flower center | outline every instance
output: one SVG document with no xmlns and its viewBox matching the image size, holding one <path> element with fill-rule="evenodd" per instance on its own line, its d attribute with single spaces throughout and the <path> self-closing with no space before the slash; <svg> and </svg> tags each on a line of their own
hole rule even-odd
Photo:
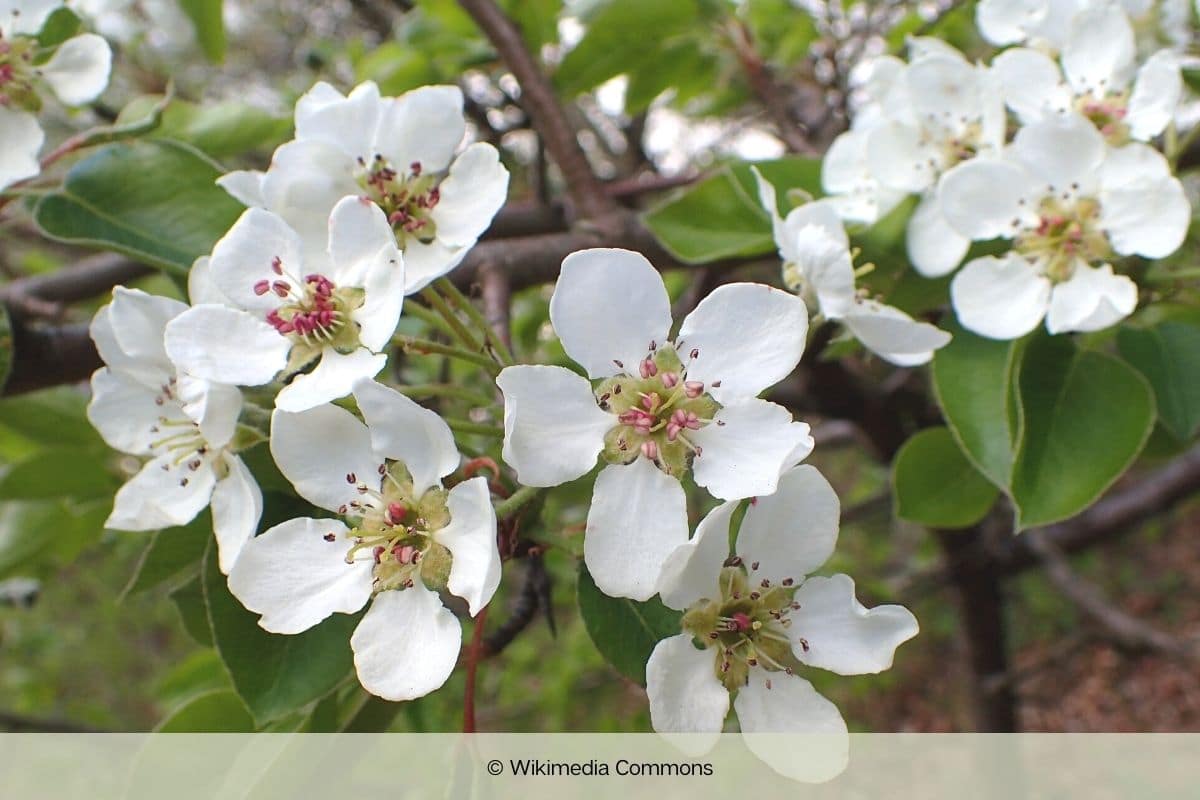
<svg viewBox="0 0 1200 800">
<path fill-rule="evenodd" d="M 958 125 L 947 125 L 946 121 L 931 113 L 929 123 L 922 128 L 921 148 L 931 151 L 927 160 L 921 167 L 929 170 L 930 176 L 935 179 L 943 173 L 958 164 L 975 157 L 984 149 L 983 132 L 982 124 L 976 120 L 960 119 Z"/>
<path fill-rule="evenodd" d="M 172 462 L 163 464 L 163 469 L 167 471 L 186 466 L 187 472 L 195 472 L 201 468 L 210 454 L 208 443 L 196 422 L 182 414 L 180 399 L 177 392 L 177 378 L 171 377 L 168 382 L 160 387 L 160 392 L 155 398 L 155 403 L 166 412 L 179 411 L 178 415 L 166 413 L 158 417 L 149 430 L 154 437 L 149 444 L 153 457 L 174 456 Z M 180 478 L 180 486 L 187 486 L 189 479 L 185 471 Z"/>
<path fill-rule="evenodd" d="M 1111 94 L 1098 94 L 1089 92 L 1075 99 L 1075 109 L 1091 121 L 1111 145 L 1119 146 L 1128 142 L 1130 138 L 1129 126 L 1125 122 L 1129 97 L 1127 92 Z"/>
<path fill-rule="evenodd" d="M 299 350 L 297 361 L 302 364 L 316 357 L 324 347 L 330 346 L 342 353 L 352 352 L 359 346 L 357 326 L 351 323 L 351 313 L 363 304 L 363 291 L 356 288 L 339 288 L 328 278 L 319 274 L 310 274 L 299 280 L 285 272 L 284 266 L 279 256 L 272 259 L 272 271 L 277 277 L 273 279 L 260 279 L 253 286 L 254 293 L 260 296 L 272 293 L 286 301 L 265 315 L 265 320 L 282 335 L 288 337 Z"/>
<path fill-rule="evenodd" d="M 1076 187 L 1072 187 L 1072 191 L 1043 200 L 1038 210 L 1038 222 L 1018 236 L 1015 245 L 1017 250 L 1031 258 L 1051 281 L 1058 283 L 1071 279 L 1076 263 L 1090 263 L 1107 259 L 1112 253 L 1107 237 L 1099 225 L 1100 205 L 1095 199 L 1072 196 Z"/>
<path fill-rule="evenodd" d="M 339 509 L 340 513 L 355 520 L 355 525 L 347 534 L 352 544 L 345 558 L 351 563 L 360 552 L 370 552 L 374 561 L 374 593 L 410 588 L 418 581 L 435 591 L 447 585 L 452 558 L 449 550 L 435 540 L 434 533 L 450 523 L 450 515 L 446 504 L 447 492 L 440 487 L 429 488 L 419 497 L 415 496 L 413 482 L 407 469 L 402 462 L 389 462 L 378 468 L 379 488 L 375 489 L 352 473 L 345 476 L 362 497 Z M 338 540 L 332 532 L 325 537 L 330 543 Z"/>
<path fill-rule="evenodd" d="M 755 580 L 752 574 L 757 568 L 757 562 L 748 571 L 741 559 L 735 556 L 727 561 L 719 576 L 717 598 L 699 600 L 686 611 L 682 620 L 682 628 L 705 648 L 713 650 L 715 675 L 729 691 L 733 691 L 746 684 L 751 666 L 792 675 L 800 665 L 792 650 L 795 640 L 805 649 L 808 643 L 787 634 L 791 624 L 790 613 L 800 606 L 794 601 L 795 581 L 789 577 L 776 586 L 766 579 Z"/>
<path fill-rule="evenodd" d="M 701 455 L 702 449 L 690 438 L 690 434 L 713 422 L 720 405 L 705 391 L 704 383 L 687 380 L 687 368 L 682 363 L 674 345 L 660 348 L 651 342 L 648 356 L 638 363 L 637 378 L 630 374 L 618 375 L 601 382 L 594 392 L 600 408 L 616 415 L 618 424 L 606 435 L 604 456 L 609 463 L 629 464 L 640 454 L 651 460 L 668 475 L 679 476 L 686 470 L 692 457 Z"/>
<path fill-rule="evenodd" d="M 24 37 L 5 39 L 0 35 L 0 107 L 9 107 L 31 112 L 35 112 L 41 108 L 41 101 L 35 89 L 34 81 L 36 74 L 33 64 L 37 44 L 35 40 Z"/>
<path fill-rule="evenodd" d="M 402 249 L 410 237 L 425 244 L 436 239 L 436 225 L 431 213 L 440 200 L 439 176 L 423 172 L 420 161 L 411 163 L 406 172 L 399 171 L 377 153 L 369 163 L 362 158 L 358 159 L 360 171 L 359 182 L 365 190 L 368 197 L 383 209 L 396 234 L 398 244 Z"/>
</svg>

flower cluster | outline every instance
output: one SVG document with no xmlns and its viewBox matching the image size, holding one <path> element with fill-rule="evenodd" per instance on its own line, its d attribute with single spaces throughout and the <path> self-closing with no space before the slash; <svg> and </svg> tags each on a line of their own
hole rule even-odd
<svg viewBox="0 0 1200 800">
<path fill-rule="evenodd" d="M 906 241 L 911 264 L 931 278 L 955 272 L 975 241 L 1006 239 L 1011 243 L 1004 254 L 972 257 L 951 283 L 951 301 L 961 323 L 974 332 L 1000 340 L 1021 337 L 1043 321 L 1051 333 L 1098 330 L 1115 324 L 1136 309 L 1138 289 L 1121 264 L 1122 257 L 1164 258 L 1182 245 L 1190 217 L 1189 204 L 1167 158 L 1149 143 L 1171 126 L 1182 94 L 1179 57 L 1170 46 L 1146 53 L 1135 32 L 1136 10 L 1107 0 L 1059 2 L 1011 2 L 996 0 L 978 5 L 979 28 L 989 40 L 1000 44 L 1025 43 L 1000 52 L 989 65 L 974 64 L 939 39 L 912 39 L 907 63 L 888 56 L 875 60 L 862 86 L 865 99 L 850 130 L 834 143 L 823 165 L 823 184 L 832 197 L 827 201 L 845 220 L 873 223 L 912 193 L 920 198 L 909 220 Z"/>
<path fill-rule="evenodd" d="M 4 143 L 0 158 L 0 189 L 38 175 L 41 169 L 38 159 L 45 137 L 36 115 L 42 107 L 48 92 L 67 106 L 80 106 L 95 100 L 108 85 L 112 56 L 108 43 L 96 34 L 86 33 L 75 36 L 59 44 L 49 56 L 37 38 L 50 16 L 65 5 L 61 2 L 38 0 L 6 0 L 0 3 L 0 140 Z"/>
</svg>

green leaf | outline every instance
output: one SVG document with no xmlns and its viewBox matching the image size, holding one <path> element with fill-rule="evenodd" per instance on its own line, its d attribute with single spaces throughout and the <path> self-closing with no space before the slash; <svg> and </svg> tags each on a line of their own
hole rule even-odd
<svg viewBox="0 0 1200 800">
<path fill-rule="evenodd" d="M 228 102 L 200 105 L 174 99 L 162 113 L 161 122 L 153 136 L 185 142 L 216 159 L 239 155 L 258 149 L 271 150 L 286 140 L 292 132 L 292 122 L 288 118 L 275 116 L 255 106 L 238 102 Z M 122 109 L 119 120 L 143 118 L 164 98 L 160 96 L 146 95 L 134 99 Z"/>
<path fill-rule="evenodd" d="M 16 575 L 35 577 L 53 574 L 72 562 L 84 549 L 98 540 L 103 532 L 103 524 L 111 508 L 109 501 L 92 501 L 82 502 L 63 498 L 37 501 L 16 501 L 0 503 L 0 579 Z"/>
<path fill-rule="evenodd" d="M 1180 322 L 1165 322 L 1150 329 L 1122 328 L 1118 333 L 1118 345 L 1121 355 L 1148 380 L 1154 392 L 1159 420 L 1171 435 L 1181 442 L 1190 439 L 1200 427 L 1200 327 Z"/>
<path fill-rule="evenodd" d="M 212 647 L 214 643 L 201 582 L 201 577 L 198 572 L 190 580 L 170 592 L 169 597 L 179 613 L 184 629 L 196 642 L 207 647 Z"/>
<path fill-rule="evenodd" d="M 70 169 L 62 188 L 39 199 L 33 215 L 42 232 L 51 239 L 81 246 L 95 246 L 120 252 L 140 261 L 184 274 L 196 258 L 209 252 L 216 241 L 234 224 L 243 207 L 214 183 L 223 171 L 200 152 L 185 144 L 168 140 L 146 140 L 106 145 Z"/>
<path fill-rule="evenodd" d="M 663 246 L 677 258 L 687 263 L 705 263 L 725 258 L 766 254 L 776 252 L 769 215 L 759 204 L 750 163 L 723 169 L 700 182 L 680 191 L 643 215 L 643 221 Z M 814 196 L 820 192 L 819 162 L 813 159 L 792 157 L 754 164 L 777 189 L 782 198 L 789 190 L 798 189 Z"/>
<path fill-rule="evenodd" d="M 360 616 L 337 614 L 305 632 L 293 636 L 268 633 L 257 625 L 258 615 L 248 611 L 230 593 L 216 563 L 215 547 L 211 546 L 202 573 L 202 582 L 214 643 L 233 681 L 235 688 L 260 725 L 295 712 L 333 691 L 353 669 L 349 638 Z"/>
<path fill-rule="evenodd" d="M 699 4 L 691 0 L 656 0 L 652 3 L 641 0 L 608 0 L 596 6 L 596 11 L 586 18 L 586 31 L 579 43 L 563 59 L 553 77 L 558 90 L 569 99 L 618 75 L 637 71 L 653 60 L 659 47 L 671 37 L 687 30 L 695 24 L 699 15 Z M 653 37 L 637 34 L 653 31 Z"/>
<path fill-rule="evenodd" d="M 186 573 L 197 574 L 212 533 L 212 522 L 210 513 L 204 512 L 186 526 L 158 531 L 153 533 L 136 566 L 135 571 L 122 594 L 126 595 L 152 589 Z"/>
<path fill-rule="evenodd" d="M 179 0 L 180 5 L 192 23 L 201 49 L 209 60 L 216 63 L 223 61 L 227 46 L 227 42 L 222 13 L 223 0 Z"/>
<path fill-rule="evenodd" d="M 1091 504 L 1135 459 L 1155 426 L 1154 396 L 1148 383 L 1136 370 L 1114 357 L 1099 352 L 1079 350 L 1068 337 L 1037 334 L 1027 345 L 1018 376 L 1024 423 L 1011 481 L 1011 492 L 1018 511 L 1018 529 L 1051 523 L 1073 516 Z"/>
<path fill-rule="evenodd" d="M 1007 489 L 1012 469 L 1017 431 L 1013 418 L 1014 395 L 1013 386 L 1015 366 L 1019 361 L 1020 344 L 1012 342 L 987 339 L 968 332 L 951 319 L 943 325 L 953 336 L 952 342 L 935 352 L 932 367 L 933 381 L 937 400 L 952 434 L 969 461 L 998 488 Z"/>
<path fill-rule="evenodd" d="M 998 490 L 968 462 L 948 429 L 943 426 L 921 430 L 906 442 L 898 452 L 893 467 L 893 481 L 898 516 L 902 519 L 936 528 L 963 528 L 973 525 L 985 516 L 999 494 Z"/>
<path fill-rule="evenodd" d="M 118 484 L 100 459 L 89 453 L 66 447 L 50 447 L 39 451 L 14 465 L 0 476 L 0 500 L 28 500 L 62 498 L 89 499 L 111 496 Z"/>
<path fill-rule="evenodd" d="M 97 452 L 108 452 L 107 447 L 86 417 L 87 395 L 69 387 L 56 387 L 15 397 L 0 399 L 0 425 L 35 442 L 50 445 L 68 445 L 75 448 Z"/>
<path fill-rule="evenodd" d="M 591 639 L 605 659 L 622 674 L 641 685 L 645 686 L 645 665 L 655 646 L 661 639 L 681 633 L 681 613 L 665 607 L 656 597 L 645 603 L 607 596 L 596 587 L 585 566 L 581 563 L 578 576 L 577 599 L 583 622 Z"/>
<path fill-rule="evenodd" d="M 558 18 L 563 6 L 562 0 L 506 0 L 501 5 L 521 30 L 527 48 L 534 53 L 539 53 L 543 45 L 558 41 Z"/>
<path fill-rule="evenodd" d="M 235 733 L 252 732 L 256 730 L 254 720 L 246 706 L 235 692 L 227 690 L 218 690 L 196 695 L 159 723 L 156 732 L 198 732 Z"/>
</svg>

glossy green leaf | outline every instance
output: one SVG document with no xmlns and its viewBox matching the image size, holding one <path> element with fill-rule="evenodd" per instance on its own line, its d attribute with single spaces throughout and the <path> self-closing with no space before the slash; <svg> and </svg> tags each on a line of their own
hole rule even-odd
<svg viewBox="0 0 1200 800">
<path fill-rule="evenodd" d="M 645 664 L 658 641 L 681 632 L 680 624 L 681 614 L 664 606 L 657 597 L 645 602 L 607 596 L 596 587 L 585 566 L 581 563 L 578 575 L 577 599 L 582 619 L 591 639 L 605 659 L 622 674 L 641 685 L 645 685 Z"/>
<path fill-rule="evenodd" d="M 1185 441 L 1194 436 L 1200 426 L 1200 327 L 1180 322 L 1165 322 L 1150 329 L 1122 328 L 1118 334 L 1118 344 L 1121 355 L 1149 381 L 1155 396 L 1159 421 L 1167 431 L 1179 441 Z"/>
<path fill-rule="evenodd" d="M 212 534 L 212 516 L 206 511 L 186 526 L 153 532 L 136 566 L 134 573 L 123 594 L 135 593 L 151 589 L 187 574 L 197 574 Z"/>
<path fill-rule="evenodd" d="M 951 320 L 947 320 L 944 327 L 954 336 L 950 344 L 936 351 L 932 364 L 933 382 L 937 399 L 950 430 L 968 460 L 997 487 L 1007 489 L 1012 469 L 1017 433 L 1014 417 L 1013 383 L 1015 366 L 1019 359 L 1020 344 L 1013 342 L 992 340 L 970 333 Z"/>
<path fill-rule="evenodd" d="M 198 572 L 188 581 L 171 591 L 169 596 L 179 614 L 185 630 L 197 643 L 209 647 L 214 646 L 213 638 L 201 582 L 201 577 Z"/>
<path fill-rule="evenodd" d="M 70 169 L 62 188 L 41 198 L 35 207 L 34 218 L 47 237 L 74 245 L 100 247 L 120 252 L 140 261 L 184 274 L 196 258 L 209 252 L 216 241 L 230 228 L 244 208 L 214 182 L 224 172 L 204 155 L 187 144 L 166 140 L 144 140 L 106 145 Z"/>
<path fill-rule="evenodd" d="M 204 595 L 215 645 L 229 672 L 238 693 L 260 725 L 296 712 L 331 692 L 353 671 L 349 638 L 360 617 L 337 614 L 299 635 L 283 635 L 268 633 L 257 625 L 258 615 L 246 610 L 228 590 L 225 576 L 217 569 L 215 547 L 211 547 L 202 572 Z"/>
<path fill-rule="evenodd" d="M 1010 488 L 1018 513 L 1019 530 L 1068 518 L 1085 509 L 1128 468 L 1141 450 L 1155 425 L 1154 396 L 1148 383 L 1136 370 L 1117 358 L 1099 352 L 1079 350 L 1068 337 L 1038 334 L 1028 343 L 1019 371 L 1019 388 L 1023 418 L 1020 446 L 1016 455 Z"/>
<path fill-rule="evenodd" d="M 112 496 L 119 484 L 98 456 L 70 447 L 50 447 L 38 451 L 10 468 L 0 476 L 0 500 L 28 500 L 62 498 L 89 499 Z"/>
<path fill-rule="evenodd" d="M 254 720 L 246 706 L 235 692 L 227 690 L 216 690 L 197 695 L 167 716 L 156 728 L 156 732 L 197 732 L 232 733 L 255 732 Z"/>
<path fill-rule="evenodd" d="M 776 251 L 769 216 L 759 203 L 750 164 L 740 164 L 722 170 L 699 182 L 680 191 L 643 215 L 643 221 L 664 247 L 680 260 L 689 263 L 705 263 L 725 258 L 768 254 Z M 793 157 L 754 164 L 775 185 L 780 198 L 784 198 L 789 190 L 798 189 L 811 195 L 819 194 L 819 162 L 812 159 Z"/>
<path fill-rule="evenodd" d="M 86 417 L 87 395 L 71 387 L 56 387 L 0 400 L 0 425 L 35 442 L 48 445 L 68 445 L 73 448 L 98 452 L 110 452 Z"/>
<path fill-rule="evenodd" d="M 897 515 L 902 519 L 936 528 L 962 528 L 971 526 L 984 517 L 999 495 L 999 491 L 967 460 L 948 429 L 943 426 L 921 430 L 906 442 L 898 452 L 893 465 L 893 483 Z"/>
<path fill-rule="evenodd" d="M 558 41 L 558 18 L 563 6 L 563 0 L 506 0 L 501 5 L 517 25 L 521 31 L 527 47 L 531 52 L 539 53 L 543 45 Z"/>
<path fill-rule="evenodd" d="M 233 101 L 202 105 L 174 99 L 163 110 L 160 124 L 153 134 L 155 138 L 166 138 L 189 144 L 211 157 L 219 159 L 259 150 L 269 151 L 286 141 L 292 131 L 292 121 L 286 117 L 275 116 L 254 105 Z M 147 95 L 134 99 L 122 109 L 119 120 L 144 118 L 162 100 L 161 96 Z"/>
<path fill-rule="evenodd" d="M 227 46 L 227 42 L 222 13 L 223 0 L 179 0 L 180 5 L 192 23 L 201 49 L 210 61 L 221 62 L 224 58 Z"/>
<path fill-rule="evenodd" d="M 109 500 L 80 501 L 64 498 L 51 500 L 0 502 L 0 579 L 16 575 L 31 577 L 50 576 L 75 560 L 84 549 L 98 541 L 103 532 L 103 524 L 111 509 Z"/>
</svg>

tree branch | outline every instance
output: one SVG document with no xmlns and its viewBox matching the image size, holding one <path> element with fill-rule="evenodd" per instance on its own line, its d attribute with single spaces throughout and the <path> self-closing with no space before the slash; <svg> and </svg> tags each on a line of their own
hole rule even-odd
<svg viewBox="0 0 1200 800">
<path fill-rule="evenodd" d="M 75 265 L 49 273 L 16 280 L 0 287 L 0 302 L 9 307 L 16 315 L 21 316 L 23 311 L 28 312 L 31 298 L 35 303 L 65 304 L 88 299 L 106 292 L 116 285 L 127 283 L 150 274 L 153 270 L 124 256 L 107 252 L 82 259 Z"/>
<path fill-rule="evenodd" d="M 520 100 L 549 153 L 561 171 L 576 214 L 583 218 L 600 220 L 614 212 L 617 207 L 593 172 L 574 130 L 557 98 L 549 81 L 526 47 L 520 31 L 492 0 L 460 0 L 460 4 L 474 20 L 491 42 L 521 87 L 522 92 Z"/>
</svg>

